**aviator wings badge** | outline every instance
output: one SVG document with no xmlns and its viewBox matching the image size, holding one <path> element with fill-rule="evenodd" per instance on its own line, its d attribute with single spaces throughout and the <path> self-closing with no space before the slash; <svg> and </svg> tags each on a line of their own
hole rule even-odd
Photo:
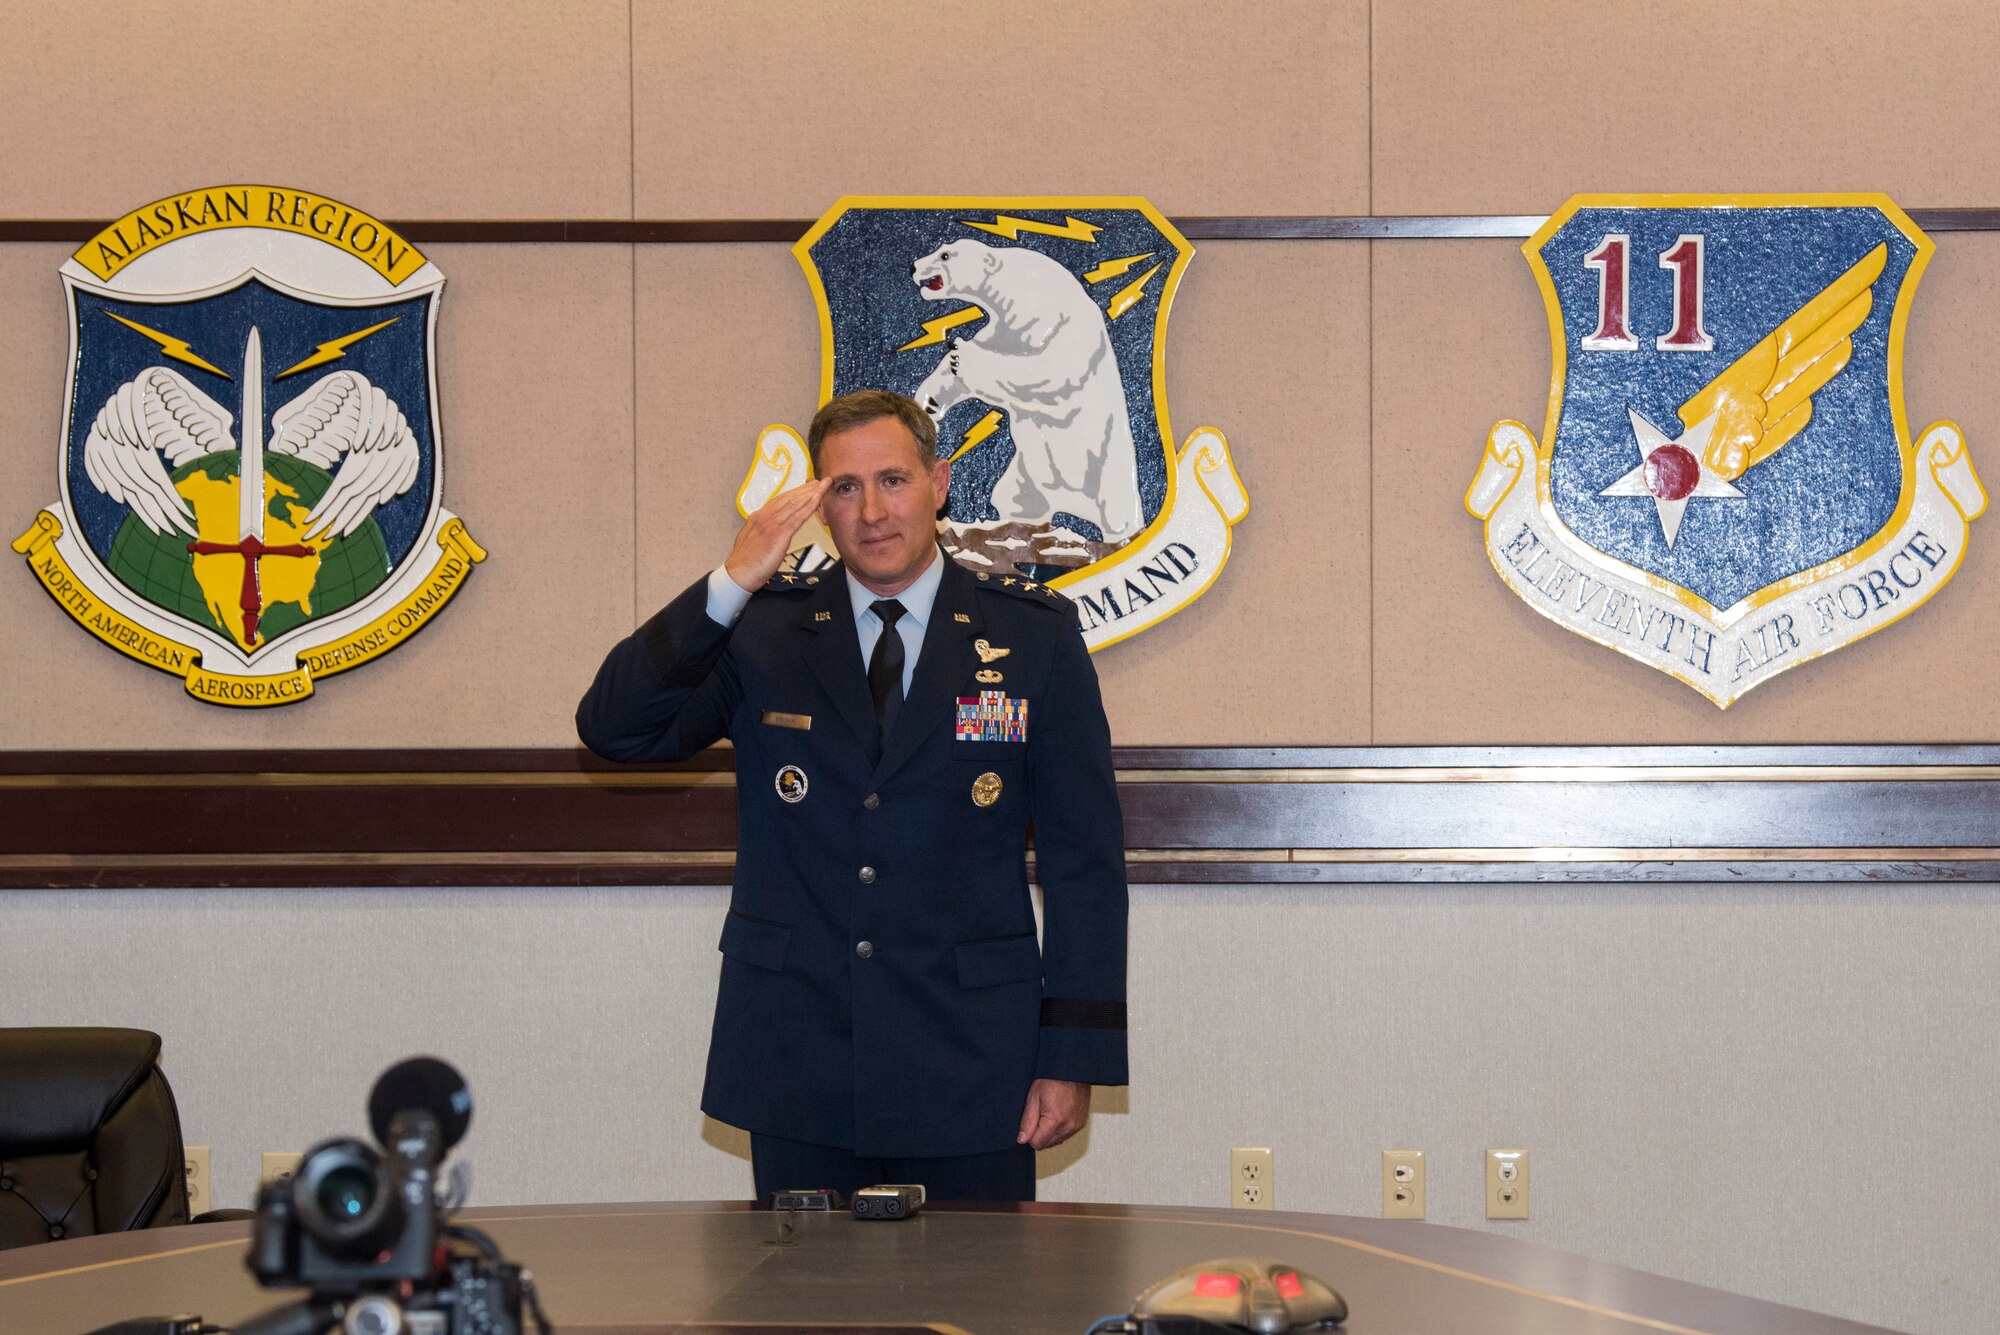
<svg viewBox="0 0 2000 1335">
<path fill-rule="evenodd" d="M 1552 338 L 1553 382 L 1541 441 L 1517 421 L 1496 424 L 1464 504 L 1484 525 L 1488 556 L 1505 582 L 1542 616 L 1683 680 L 1722 708 L 1780 672 L 1841 647 L 1915 610 L 1952 578 L 1986 498 L 1956 424 L 1938 421 L 1911 443 L 1902 400 L 1902 341 L 1918 279 L 1935 247 L 1885 196 L 1584 196 L 1574 197 L 1523 246 L 1544 296 Z"/>
<path fill-rule="evenodd" d="M 880 387 L 908 394 L 937 422 L 939 453 L 953 463 L 949 502 L 939 539 L 960 563 L 996 578 L 1038 581 L 1074 599 L 1086 643 L 1093 651 L 1130 637 L 1194 603 L 1218 578 L 1249 502 L 1221 431 L 1199 426 L 1176 449 L 1165 396 L 1165 340 L 1171 301 L 1194 248 L 1147 201 L 1137 198 L 844 198 L 793 248 L 815 292 L 822 343 L 821 402 L 854 390 Z M 811 476 L 799 434 L 783 425 L 766 428 L 737 500 L 744 515 Z M 793 568 L 810 569 L 832 560 L 830 538 L 813 522 L 793 541 Z"/>
</svg>

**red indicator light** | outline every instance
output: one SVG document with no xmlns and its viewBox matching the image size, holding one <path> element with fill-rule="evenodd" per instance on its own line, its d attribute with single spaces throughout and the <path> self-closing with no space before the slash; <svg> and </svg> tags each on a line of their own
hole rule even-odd
<svg viewBox="0 0 2000 1335">
<path fill-rule="evenodd" d="M 1204 1273 L 1197 1276 L 1193 1290 L 1193 1295 L 1199 1297 L 1233 1297 L 1237 1295 L 1242 1284 L 1240 1277 L 1233 1275 Z"/>
<path fill-rule="evenodd" d="M 1282 1297 L 1289 1299 L 1305 1297 L 1305 1291 L 1298 1275 L 1293 1272 L 1281 1272 L 1274 1277 L 1274 1284 L 1277 1291 Z"/>
</svg>

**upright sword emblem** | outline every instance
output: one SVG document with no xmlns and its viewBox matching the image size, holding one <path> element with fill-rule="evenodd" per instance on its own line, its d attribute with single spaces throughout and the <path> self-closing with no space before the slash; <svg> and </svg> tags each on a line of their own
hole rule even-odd
<svg viewBox="0 0 2000 1335">
<path fill-rule="evenodd" d="M 265 426 L 263 408 L 263 375 L 260 333 L 255 326 L 250 331 L 246 345 L 243 378 L 242 429 L 239 471 L 239 540 L 233 544 L 197 540 L 186 545 L 193 555 L 237 554 L 245 560 L 239 605 L 243 615 L 242 637 L 246 647 L 255 647 L 259 643 L 258 623 L 262 608 L 259 562 L 265 556 L 314 556 L 315 548 L 297 543 L 267 548 L 263 541 L 267 504 L 263 464 Z"/>
</svg>

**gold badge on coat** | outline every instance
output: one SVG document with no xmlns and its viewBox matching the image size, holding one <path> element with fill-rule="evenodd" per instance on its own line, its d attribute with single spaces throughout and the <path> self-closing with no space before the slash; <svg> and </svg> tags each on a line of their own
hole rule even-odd
<svg viewBox="0 0 2000 1335">
<path fill-rule="evenodd" d="M 999 800 L 1003 786 L 1002 781 L 997 774 L 989 771 L 980 775 L 973 783 L 971 790 L 972 801 L 978 806 L 983 808 L 992 806 Z"/>
</svg>

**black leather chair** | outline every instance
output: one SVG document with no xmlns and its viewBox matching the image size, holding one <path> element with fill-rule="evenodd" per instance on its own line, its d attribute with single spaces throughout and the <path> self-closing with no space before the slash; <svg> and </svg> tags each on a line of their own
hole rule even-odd
<svg viewBox="0 0 2000 1335">
<path fill-rule="evenodd" d="M 86 1235 L 190 1222 L 181 1128 L 173 1094 L 158 1065 L 161 1037 L 148 1031 L 116 1028 L 0 1028 L 0 1249 Z"/>
</svg>

